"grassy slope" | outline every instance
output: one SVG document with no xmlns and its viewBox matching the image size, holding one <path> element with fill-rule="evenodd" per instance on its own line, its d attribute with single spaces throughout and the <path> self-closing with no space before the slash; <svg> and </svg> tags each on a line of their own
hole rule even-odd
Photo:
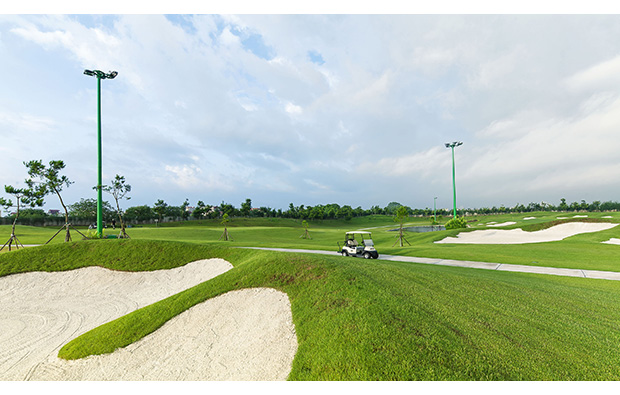
<svg viewBox="0 0 620 395">
<path fill-rule="evenodd" d="M 221 257 L 233 263 L 234 269 L 212 280 L 111 322 L 81 336 L 63 348 L 61 356 L 70 358 L 110 351 L 134 341 L 156 329 L 168 319 L 195 304 L 229 290 L 250 287 L 272 287 L 287 293 L 291 300 L 299 347 L 289 379 L 298 380 L 614 380 L 620 379 L 620 367 L 617 363 L 617 345 L 620 341 L 620 282 L 467 269 L 326 256 L 234 249 L 219 245 L 199 245 L 192 243 L 108 240 L 49 246 L 0 255 L 0 275 L 29 270 L 61 270 L 95 264 L 121 270 L 150 270 L 178 265 L 200 258 Z"/>
</svg>

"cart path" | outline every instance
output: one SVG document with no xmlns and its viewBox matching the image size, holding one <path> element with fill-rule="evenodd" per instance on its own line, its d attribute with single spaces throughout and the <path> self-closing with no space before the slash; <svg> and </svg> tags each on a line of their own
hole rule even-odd
<svg viewBox="0 0 620 395">
<path fill-rule="evenodd" d="M 620 272 L 559 268 L 536 266 L 482 262 L 454 260 L 447 259 L 400 256 L 380 254 L 378 259 L 382 260 L 406 262 L 436 265 L 505 271 L 554 275 L 595 279 L 620 280 Z M 309 253 L 340 256 L 339 252 L 320 250 L 289 249 L 279 248 L 249 247 L 236 247 L 242 248 L 286 252 Z"/>
</svg>

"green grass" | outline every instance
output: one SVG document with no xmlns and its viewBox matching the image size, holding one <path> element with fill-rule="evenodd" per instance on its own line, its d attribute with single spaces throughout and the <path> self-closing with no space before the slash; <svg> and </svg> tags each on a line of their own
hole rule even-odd
<svg viewBox="0 0 620 395">
<path fill-rule="evenodd" d="M 96 264 L 118 270 L 151 270 L 181 265 L 195 259 L 218 257 L 233 263 L 234 268 L 223 275 L 101 326 L 68 343 L 60 352 L 60 356 L 69 359 L 109 352 L 138 340 L 189 307 L 230 290 L 254 287 L 271 287 L 287 293 L 290 299 L 299 346 L 289 379 L 296 380 L 620 380 L 617 346 L 620 342 L 620 282 L 472 269 L 305 254 L 281 253 L 230 248 L 233 243 L 205 244 L 140 240 L 88 241 L 39 247 L 0 255 L 0 275 L 32 270 L 62 270 Z"/>
<path fill-rule="evenodd" d="M 390 216 L 375 215 L 367 217 L 354 218 L 349 221 L 339 220 L 309 221 L 311 239 L 300 238 L 304 231 L 299 220 L 275 218 L 236 218 L 227 226 L 234 242 L 218 241 L 224 230 L 219 220 L 207 220 L 166 223 L 159 227 L 153 226 L 131 228 L 127 230 L 132 239 L 147 240 L 178 241 L 200 244 L 287 248 L 337 251 L 337 242 L 343 241 L 345 231 L 371 228 L 377 250 L 382 254 L 488 262 L 591 270 L 620 271 L 620 246 L 600 243 L 611 238 L 620 238 L 620 227 L 594 233 L 577 235 L 562 241 L 519 245 L 491 245 L 435 244 L 434 242 L 449 236 L 456 236 L 461 230 L 421 233 L 406 233 L 411 246 L 393 247 L 397 233 L 387 231 L 397 227 Z M 531 213 L 468 217 L 470 231 L 481 229 L 493 229 L 484 226 L 490 222 L 517 222 L 502 229 L 522 228 L 528 231 L 535 231 L 568 221 L 603 221 L 620 222 L 620 213 L 588 213 L 588 218 L 573 218 L 577 213 L 559 213 L 539 212 Z M 45 243 L 57 229 L 18 226 L 17 233 L 23 244 Z M 429 225 L 429 218 L 409 218 L 408 225 Z M 0 226 L 0 235 L 6 234 L 7 240 L 10 234 L 10 226 Z M 63 243 L 60 234 L 52 243 Z M 568 217 L 570 220 L 558 220 L 558 217 Z M 523 220 L 529 217 L 537 217 L 530 220 Z"/>
</svg>

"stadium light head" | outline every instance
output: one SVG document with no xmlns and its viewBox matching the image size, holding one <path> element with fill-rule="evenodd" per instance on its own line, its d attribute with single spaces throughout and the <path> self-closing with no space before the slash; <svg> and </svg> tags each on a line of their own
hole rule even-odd
<svg viewBox="0 0 620 395">
<path fill-rule="evenodd" d="M 453 142 L 451 143 L 445 143 L 446 148 L 452 148 L 457 147 L 463 144 L 463 142 Z"/>
<path fill-rule="evenodd" d="M 99 70 L 85 70 L 84 73 L 85 75 L 94 76 L 95 76 L 100 79 L 113 79 L 118 75 L 118 71 L 111 71 L 107 74 Z"/>
</svg>

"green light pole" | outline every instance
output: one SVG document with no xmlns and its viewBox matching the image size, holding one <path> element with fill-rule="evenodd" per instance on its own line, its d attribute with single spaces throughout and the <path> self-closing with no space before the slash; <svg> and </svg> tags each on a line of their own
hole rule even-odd
<svg viewBox="0 0 620 395">
<path fill-rule="evenodd" d="M 115 71 L 107 73 L 107 74 L 99 70 L 84 70 L 84 75 L 95 76 L 97 79 L 97 100 L 98 112 L 97 110 L 98 118 L 98 176 L 97 191 L 98 195 L 97 204 L 97 232 L 98 236 L 102 236 L 103 232 L 103 221 L 102 198 L 102 156 L 101 133 L 101 79 L 113 79 L 119 74 Z"/>
<path fill-rule="evenodd" d="M 453 194 L 454 216 L 455 219 L 457 217 L 456 210 L 456 195 L 455 174 L 455 169 L 454 152 L 454 148 L 459 146 L 463 144 L 462 142 L 455 142 L 451 143 L 445 143 L 446 148 L 451 148 L 452 152 L 452 162 Z"/>
<path fill-rule="evenodd" d="M 438 224 L 437 223 L 436 210 L 436 203 L 437 197 L 434 197 L 434 225 Z"/>
</svg>

